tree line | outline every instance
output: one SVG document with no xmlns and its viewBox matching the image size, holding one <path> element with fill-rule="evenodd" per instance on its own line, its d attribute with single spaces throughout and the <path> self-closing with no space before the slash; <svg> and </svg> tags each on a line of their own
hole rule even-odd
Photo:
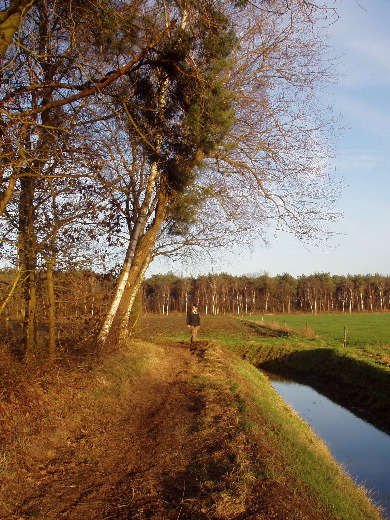
<svg viewBox="0 0 390 520">
<path fill-rule="evenodd" d="M 201 314 L 231 314 L 238 315 L 249 314 L 327 313 L 390 312 L 390 277 L 379 275 L 352 275 L 344 276 L 318 273 L 293 277 L 287 273 L 272 277 L 267 274 L 247 276 L 235 276 L 225 273 L 193 277 L 181 277 L 169 273 L 154 275 L 145 279 L 137 295 L 132 323 L 138 319 L 140 313 L 152 313 L 166 315 L 173 313 L 186 314 L 192 303 L 198 303 Z M 54 278 L 56 309 L 56 341 L 58 349 L 65 348 L 69 343 L 80 344 L 95 337 L 106 314 L 115 291 L 117 279 L 113 274 L 99 274 L 87 269 L 54 271 Z M 23 286 L 15 284 L 15 270 L 2 270 L 0 274 L 0 313 L 4 333 L 1 341 L 8 343 L 14 350 L 19 351 L 23 311 Z M 37 291 L 37 316 L 41 325 L 36 331 L 36 341 L 45 352 L 50 345 L 48 322 L 51 310 L 51 302 L 44 288 L 47 274 L 43 269 L 39 274 L 41 290 Z M 13 288 L 12 298 L 8 297 Z"/>
<path fill-rule="evenodd" d="M 302 312 L 306 313 L 359 312 L 382 312 L 390 310 L 390 276 L 374 275 L 353 275 L 343 276 L 320 273 L 295 278 L 288 274 L 284 274 L 272 277 L 266 274 L 255 276 L 234 276 L 223 273 L 191 278 L 180 278 L 173 274 L 155 275 L 145 280 L 142 290 L 143 312 L 166 314 L 173 312 L 185 313 L 193 301 L 198 304 L 201 312 L 205 314 L 258 314 Z"/>
<path fill-rule="evenodd" d="M 117 0 L 0 0 L 0 266 L 8 269 L 0 308 L 5 317 L 17 310 L 21 325 L 20 348 L 25 359 L 44 351 L 51 360 L 56 357 L 63 310 L 60 296 L 71 272 L 116 272 L 111 279 L 113 286 L 100 306 L 102 314 L 95 339 L 102 345 L 128 338 L 130 318 L 148 267 L 157 255 L 176 256 L 213 247 L 222 247 L 264 235 L 270 220 L 304 240 L 314 241 L 331 233 L 327 225 L 337 217 L 332 210 L 338 191 L 326 168 L 334 122 L 327 108 L 318 105 L 317 91 L 334 76 L 321 28 L 337 19 L 334 1 L 292 0 L 151 0 L 147 2 Z M 70 297 L 66 306 L 69 317 L 79 313 L 84 297 L 74 285 L 75 300 Z M 47 328 L 44 342 L 40 333 Z M 90 303 L 84 305 L 90 315 Z"/>
</svg>

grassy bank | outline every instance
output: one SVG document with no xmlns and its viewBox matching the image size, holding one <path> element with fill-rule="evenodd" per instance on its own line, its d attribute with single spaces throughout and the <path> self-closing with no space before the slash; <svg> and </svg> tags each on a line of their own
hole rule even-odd
<svg viewBox="0 0 390 520">
<path fill-rule="evenodd" d="M 243 399 L 244 419 L 256 435 L 260 435 L 272 456 L 273 463 L 268 465 L 267 456 L 263 459 L 262 474 L 283 483 L 285 478 L 293 479 L 296 491 L 304 489 L 309 500 L 318 499 L 331 518 L 368 518 L 371 513 L 363 512 L 359 504 L 361 491 L 353 483 L 350 489 L 333 462 L 327 450 L 311 431 L 281 400 L 268 384 L 268 380 L 253 366 L 267 366 L 276 370 L 299 374 L 307 378 L 311 377 L 319 383 L 323 379 L 331 390 L 347 395 L 346 402 L 355 399 L 356 406 L 365 406 L 369 409 L 376 408 L 378 416 L 384 416 L 385 422 L 388 414 L 389 370 L 381 355 L 382 347 L 357 349 L 349 347 L 345 349 L 335 344 L 329 346 L 327 342 L 305 326 L 302 336 L 275 323 L 272 328 L 263 323 L 256 323 L 231 317 L 213 317 L 207 316 L 202 318 L 201 336 L 214 340 L 239 356 L 234 358 L 234 381 L 241 380 L 236 389 L 239 395 L 246 394 Z M 156 338 L 173 340 L 188 341 L 188 332 L 183 325 L 183 316 L 153 316 L 145 319 L 140 334 L 153 334 Z M 257 409 L 254 420 L 249 410 Z M 348 503 L 349 498 L 358 501 L 353 504 Z M 328 384 L 331 378 L 335 384 Z"/>
<path fill-rule="evenodd" d="M 256 369 L 250 361 L 241 358 L 251 348 L 256 352 L 267 346 L 269 357 L 282 352 L 287 338 L 271 331 L 261 330 L 232 318 L 205 317 L 202 321 L 202 336 L 212 337 L 212 343 L 225 346 L 228 350 L 221 350 L 222 358 L 216 360 L 218 348 L 208 350 L 204 355 L 208 364 L 202 375 L 201 381 L 196 383 L 214 390 L 229 386 L 232 406 L 237 409 L 238 415 L 234 429 L 241 428 L 246 436 L 242 454 L 236 457 L 246 469 L 235 480 L 235 488 L 245 487 L 247 492 L 260 502 L 266 499 L 273 503 L 275 519 L 285 520 L 306 518 L 341 520 L 367 520 L 371 518 L 380 518 L 378 511 L 370 504 L 366 492 L 354 484 L 333 459 L 328 449 L 309 427 L 278 395 L 272 388 L 266 376 Z M 162 341 L 173 340 L 188 341 L 188 332 L 182 328 L 182 317 L 148 317 L 140 334 L 153 335 Z M 294 349 L 300 340 L 294 338 Z M 260 515 L 247 518 L 264 518 Z M 218 362 L 219 372 L 218 378 L 216 367 Z M 252 453 L 248 462 L 248 451 Z"/>
<path fill-rule="evenodd" d="M 339 315 L 325 316 L 290 316 L 290 323 L 287 316 L 254 317 L 242 319 L 226 316 L 203 316 L 200 336 L 216 340 L 257 367 L 288 376 L 311 385 L 363 418 L 368 420 L 390 434 L 389 398 L 390 394 L 390 346 L 385 343 L 390 316 L 386 314 L 349 316 Z M 180 316 L 150 316 L 144 319 L 144 328 L 140 332 L 154 334 L 158 337 L 182 340 L 188 340 L 188 333 L 183 324 L 186 320 Z M 343 347 L 337 335 L 346 319 L 353 320 L 348 322 L 348 326 L 355 331 L 355 344 Z M 357 332 L 365 325 L 371 332 Z M 310 317 L 314 319 L 306 324 Z"/>
<path fill-rule="evenodd" d="M 253 407 L 262 419 L 260 423 L 256 421 L 250 424 L 254 437 L 261 437 L 263 443 L 271 453 L 277 452 L 277 457 L 268 469 L 269 474 L 283 486 L 292 478 L 296 493 L 302 492 L 312 504 L 317 503 L 320 518 L 322 513 L 331 518 L 341 520 L 368 519 L 379 514 L 367 505 L 367 496 L 365 492 L 354 484 L 334 461 L 326 447 L 313 432 L 306 423 L 295 414 L 272 389 L 267 379 L 250 364 L 236 359 L 234 363 L 234 370 L 236 374 L 236 379 L 241 381 L 238 391 L 242 397 L 245 403 L 249 403 L 248 408 Z"/>
<path fill-rule="evenodd" d="M 380 520 L 381 516 L 364 491 L 351 480 L 333 460 L 328 450 L 312 431 L 273 390 L 268 380 L 242 354 L 268 349 L 269 360 L 285 349 L 309 349 L 310 341 L 232 318 L 207 318 L 202 320 L 202 337 L 194 353 L 189 350 L 188 331 L 181 316 L 171 317 L 149 317 L 140 322 L 139 337 L 132 339 L 127 346 L 112 352 L 98 362 L 44 372 L 20 372 L 0 378 L 0 407 L 3 419 L 0 423 L 0 517 L 9 520 L 33 518 L 101 519 L 178 520 L 320 520 Z"/>
<path fill-rule="evenodd" d="M 289 321 L 283 316 L 271 321 L 251 318 L 260 331 L 268 325 L 274 330 L 289 334 L 281 337 L 276 341 L 268 341 L 266 345 L 255 342 L 245 342 L 234 349 L 256 366 L 291 377 L 311 385 L 330 396 L 336 401 L 387 432 L 390 432 L 389 398 L 390 394 L 390 347 L 384 340 L 389 338 L 388 332 L 390 316 L 383 314 L 379 315 L 343 316 L 293 316 Z M 346 324 L 353 332 L 353 342 L 349 341 L 345 347 L 342 343 L 340 333 L 342 323 Z M 313 318 L 308 326 L 307 318 Z"/>
</svg>

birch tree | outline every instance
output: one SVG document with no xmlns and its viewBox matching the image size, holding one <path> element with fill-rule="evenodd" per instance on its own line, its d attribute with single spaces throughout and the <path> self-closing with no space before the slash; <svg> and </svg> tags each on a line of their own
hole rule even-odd
<svg viewBox="0 0 390 520">
<path fill-rule="evenodd" d="M 251 3 L 241 10 L 230 12 L 232 25 L 239 41 L 239 47 L 233 51 L 234 67 L 225 75 L 225 86 L 232 92 L 231 107 L 234 112 L 234 124 L 224 140 L 203 162 L 203 167 L 196 170 L 194 182 L 187 186 L 177 213 L 172 212 L 161 228 L 153 256 L 163 255 L 190 261 L 205 251 L 208 258 L 218 252 L 213 250 L 237 246 L 248 251 L 254 237 L 266 241 L 269 225 L 294 234 L 301 240 L 310 244 L 325 242 L 332 235 L 331 222 L 339 217 L 333 211 L 341 187 L 327 172 L 327 162 L 332 153 L 330 138 L 335 122 L 330 111 L 318 103 L 317 91 L 334 78 L 332 60 L 328 58 L 324 35 L 318 32 L 318 22 L 325 16 L 335 16 L 333 9 L 316 11 L 314 3 L 277 1 L 270 3 Z"/>
<path fill-rule="evenodd" d="M 99 338 L 104 343 L 115 321 L 122 337 L 126 335 L 127 325 L 133 302 L 152 257 L 155 244 L 162 227 L 178 207 L 184 208 L 180 198 L 195 177 L 196 168 L 203 157 L 209 155 L 233 125 L 233 112 L 230 107 L 232 94 L 221 86 L 221 72 L 228 67 L 226 60 L 236 43 L 228 18 L 217 9 L 217 3 L 201 3 L 183 7 L 173 2 L 155 19 L 153 30 L 161 32 L 161 27 L 169 27 L 173 18 L 178 17 L 180 21 L 161 45 L 146 55 L 145 65 L 132 75 L 126 88 L 130 93 L 129 99 L 120 98 L 127 118 L 126 124 L 133 151 L 132 164 L 136 161 L 135 157 L 141 156 L 142 169 L 128 181 L 132 184 L 131 213 L 129 232 L 129 242 L 114 301 L 103 325 Z"/>
</svg>

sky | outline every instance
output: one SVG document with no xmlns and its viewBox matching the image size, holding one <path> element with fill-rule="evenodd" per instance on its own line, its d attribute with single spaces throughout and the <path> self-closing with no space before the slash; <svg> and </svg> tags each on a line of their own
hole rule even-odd
<svg viewBox="0 0 390 520">
<path fill-rule="evenodd" d="M 226 253 L 219 261 L 197 265 L 166 261 L 155 261 L 149 269 L 147 275 L 171 271 L 180 276 L 197 276 L 203 274 L 225 272 L 236 275 L 269 273 L 270 277 L 287 272 L 294 277 L 322 272 L 338 275 L 373 274 L 390 275 L 390 0 L 337 0 L 339 20 L 328 28 L 330 42 L 336 55 L 340 56 L 338 70 L 340 74 L 337 85 L 328 85 L 326 99 L 333 105 L 335 114 L 341 116 L 341 124 L 345 129 L 337 135 L 336 144 L 337 156 L 330 160 L 330 170 L 343 187 L 336 210 L 344 216 L 330 228 L 339 234 L 333 238 L 331 247 L 325 250 L 320 247 L 308 248 L 292 235 L 283 233 L 269 235 L 269 246 L 265 246 L 261 239 L 254 242 L 253 251 L 246 250 L 237 255 Z"/>
</svg>

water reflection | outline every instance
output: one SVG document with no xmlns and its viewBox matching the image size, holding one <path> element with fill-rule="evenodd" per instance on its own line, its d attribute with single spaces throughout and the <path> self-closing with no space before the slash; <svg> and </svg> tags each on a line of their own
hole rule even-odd
<svg viewBox="0 0 390 520">
<path fill-rule="evenodd" d="M 390 436 L 377 429 L 308 386 L 297 383 L 293 381 L 277 378 L 267 374 L 270 378 L 272 386 L 285 401 L 291 405 L 294 409 L 326 443 L 337 461 L 342 464 L 355 481 L 365 486 L 374 502 L 379 504 L 384 510 L 384 517 L 390 519 Z"/>
</svg>

